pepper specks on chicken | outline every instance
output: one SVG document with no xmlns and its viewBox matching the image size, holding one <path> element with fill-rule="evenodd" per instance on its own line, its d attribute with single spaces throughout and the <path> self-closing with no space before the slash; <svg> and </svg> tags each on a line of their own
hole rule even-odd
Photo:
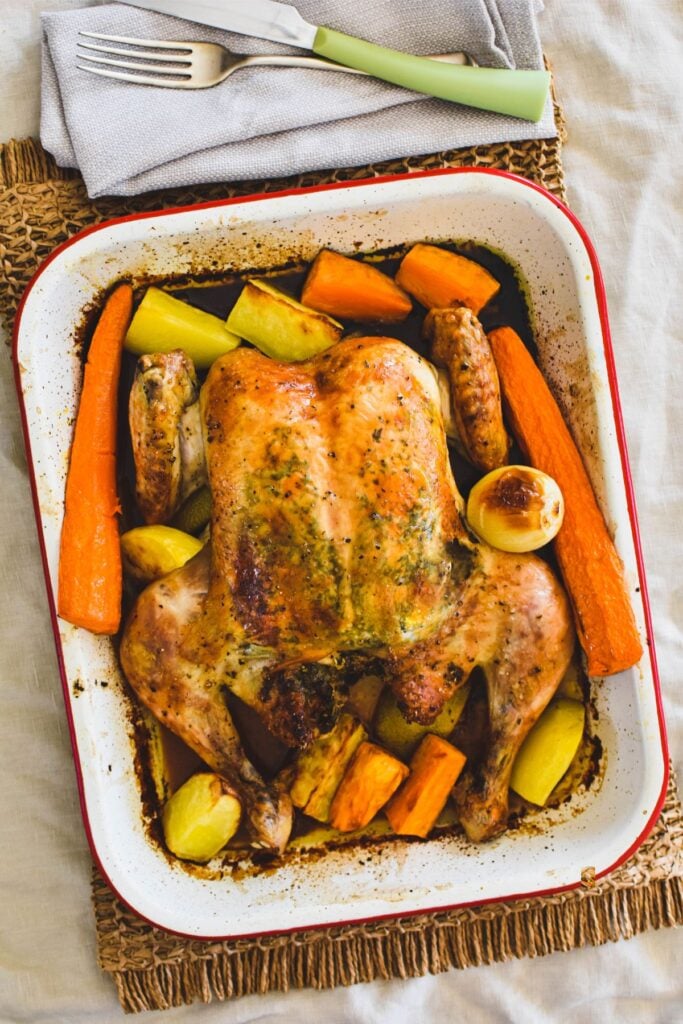
<svg viewBox="0 0 683 1024">
<path fill-rule="evenodd" d="M 463 524 L 463 505 L 450 466 L 437 382 L 429 364 L 404 343 L 385 337 L 348 338 L 306 363 L 282 363 L 242 346 L 215 362 L 200 393 L 199 410 L 205 438 L 206 473 L 212 497 L 211 541 L 200 554 L 160 584 L 153 584 L 140 595 L 123 635 L 120 658 L 131 686 L 209 765 L 242 792 L 254 843 L 280 850 L 291 826 L 291 809 L 277 789 L 265 783 L 245 757 L 221 693 L 224 685 L 257 710 L 270 729 L 288 741 L 304 744 L 331 724 L 337 707 L 337 673 L 320 670 L 341 654 L 384 665 L 387 679 L 410 720 L 430 723 L 477 664 L 483 668 L 489 686 L 492 732 L 488 760 L 477 768 L 480 785 L 469 791 L 466 772 L 458 788 L 462 822 L 471 836 L 484 839 L 505 825 L 510 764 L 517 749 L 554 692 L 572 653 L 573 633 L 566 598 L 548 566 L 532 556 L 511 556 L 474 542 Z"/>
</svg>

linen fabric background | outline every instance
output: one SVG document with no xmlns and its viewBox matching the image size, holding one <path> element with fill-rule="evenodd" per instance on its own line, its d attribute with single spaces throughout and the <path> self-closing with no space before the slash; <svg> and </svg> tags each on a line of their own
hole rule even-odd
<svg viewBox="0 0 683 1024">
<path fill-rule="evenodd" d="M 681 8 L 678 0 L 620 3 L 609 0 L 548 0 L 538 23 L 545 50 L 553 64 L 570 136 L 564 152 L 570 202 L 597 246 L 606 284 L 616 362 L 639 513 L 671 751 L 680 780 L 683 776 L 683 689 L 681 685 L 683 442 L 680 262 L 683 111 L 680 75 Z M 47 607 L 8 351 L 0 363 L 0 478 L 2 482 L 0 584 L 0 741 L 5 769 L 0 794 L 0 1020 L 6 1024 L 114 1024 L 123 1018 L 112 984 L 96 966 L 94 925 L 90 901 L 90 857 L 82 825 Z M 146 1014 L 140 1020 L 179 1024 L 284 1024 L 294 1020 L 304 1024 L 372 1024 L 462 1020 L 478 1024 L 524 1020 L 528 1024 L 615 1022 L 622 1024 L 671 1024 L 682 1019 L 681 932 L 648 932 L 627 942 L 401 982 L 381 982 L 322 992 L 302 991 Z M 83 0 L 4 0 L 0 55 L 3 102 L 0 106 L 0 139 L 38 134 L 40 39 L 39 11 L 75 9 Z"/>
</svg>

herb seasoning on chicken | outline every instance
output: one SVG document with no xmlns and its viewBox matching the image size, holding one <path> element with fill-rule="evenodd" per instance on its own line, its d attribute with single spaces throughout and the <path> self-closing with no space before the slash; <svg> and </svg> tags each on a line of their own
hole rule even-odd
<svg viewBox="0 0 683 1024">
<path fill-rule="evenodd" d="M 215 362 L 200 392 L 200 415 L 212 509 L 211 542 L 187 565 L 147 588 L 139 597 L 122 637 L 121 660 L 128 679 L 141 700 L 241 794 L 254 843 L 276 851 L 285 847 L 291 826 L 290 798 L 276 785 L 264 782 L 245 755 L 221 690 L 226 686 L 260 713 L 271 731 L 302 746 L 328 728 L 335 711 L 335 658 L 351 651 L 355 659 L 384 662 L 386 677 L 408 719 L 429 724 L 477 664 L 485 670 L 489 693 L 489 741 L 483 762 L 464 772 L 456 791 L 460 820 L 472 839 L 490 838 L 505 827 L 510 773 L 516 752 L 555 691 L 572 654 L 574 635 L 566 596 L 547 564 L 532 555 L 509 555 L 473 541 L 465 527 L 463 506 L 450 465 L 436 379 L 429 364 L 403 342 L 383 337 L 347 338 L 304 364 L 280 363 L 242 346 Z M 319 665 L 323 684 L 310 673 Z"/>
</svg>

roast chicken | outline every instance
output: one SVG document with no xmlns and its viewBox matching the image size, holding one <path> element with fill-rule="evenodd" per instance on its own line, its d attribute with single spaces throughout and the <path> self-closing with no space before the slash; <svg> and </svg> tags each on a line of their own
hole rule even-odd
<svg viewBox="0 0 683 1024">
<path fill-rule="evenodd" d="M 477 665 L 484 670 L 488 687 L 489 733 L 485 757 L 465 771 L 455 795 L 460 821 L 473 841 L 493 837 L 507 825 L 509 777 L 516 751 L 555 691 L 572 654 L 574 637 L 566 596 L 547 563 L 532 555 L 511 555 L 490 548 L 469 534 L 450 462 L 434 366 L 405 344 L 388 337 L 347 338 L 308 362 L 285 365 L 243 345 L 213 364 L 198 397 L 193 368 L 181 353 L 142 357 L 131 397 L 131 425 L 136 453 L 138 497 L 148 522 L 165 521 L 184 492 L 206 479 L 214 502 L 209 542 L 193 560 L 140 593 L 123 633 L 120 656 L 127 679 L 143 703 L 241 793 L 254 845 L 278 852 L 287 844 L 293 814 L 287 793 L 261 777 L 246 756 L 225 699 L 226 688 L 259 712 L 268 728 L 291 747 L 303 747 L 333 726 L 350 672 L 380 666 L 407 719 L 429 724 Z M 435 320 L 432 329 L 438 362 L 460 366 L 460 380 L 451 377 L 455 402 L 476 385 L 456 358 L 470 322 Z M 494 443 L 505 459 L 508 444 L 497 411 Z M 494 389 L 483 389 L 481 407 L 500 401 Z M 481 342 L 470 337 L 473 366 Z"/>
</svg>

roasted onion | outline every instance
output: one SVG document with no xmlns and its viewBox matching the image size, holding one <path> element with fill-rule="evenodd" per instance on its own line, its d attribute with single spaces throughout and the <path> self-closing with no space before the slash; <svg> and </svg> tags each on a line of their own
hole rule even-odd
<svg viewBox="0 0 683 1024">
<path fill-rule="evenodd" d="M 563 496 L 555 480 L 539 470 L 527 466 L 515 465 L 501 467 L 485 475 L 471 490 L 467 504 L 467 519 L 474 532 L 491 546 L 510 552 L 526 552 L 538 549 L 553 539 L 561 527 L 564 513 Z"/>
</svg>

